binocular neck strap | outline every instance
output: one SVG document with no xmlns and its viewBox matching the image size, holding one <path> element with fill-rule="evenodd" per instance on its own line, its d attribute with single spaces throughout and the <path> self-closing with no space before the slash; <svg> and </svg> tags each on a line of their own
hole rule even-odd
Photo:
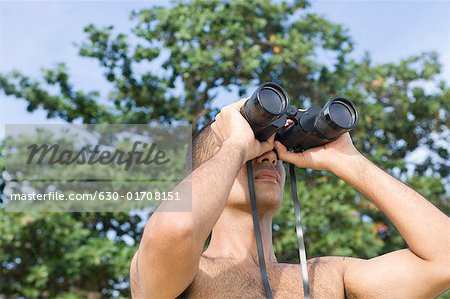
<svg viewBox="0 0 450 299">
<path fill-rule="evenodd" d="M 266 269 L 265 262 L 263 247 L 260 228 L 259 223 L 259 218 L 257 209 L 254 184 L 253 175 L 252 161 L 246 161 L 247 170 L 247 174 L 252 214 L 253 223 L 255 235 L 257 248 L 259 264 L 261 277 L 263 284 L 266 296 L 268 299 L 272 299 L 273 297 L 272 291 L 270 285 Z"/>
<path fill-rule="evenodd" d="M 272 290 L 271 289 L 265 264 L 264 252 L 263 248 L 256 202 L 252 163 L 250 160 L 246 162 L 247 175 L 252 215 L 257 248 L 260 272 L 266 296 L 269 299 L 273 298 Z M 308 277 L 306 255 L 304 243 L 303 232 L 301 222 L 301 217 L 298 197 L 297 196 L 297 191 L 295 169 L 295 165 L 289 164 L 290 175 L 291 191 L 294 203 L 294 207 L 296 219 L 296 228 L 299 250 L 300 261 L 303 287 L 304 299 L 310 299 L 310 294 Z"/>
<path fill-rule="evenodd" d="M 301 216 L 299 202 L 297 194 L 297 187 L 296 180 L 295 167 L 293 164 L 289 164 L 291 192 L 294 204 L 296 230 L 298 242 L 298 246 L 300 261 L 303 286 L 304 299 L 310 299 L 310 295 L 308 273 L 306 255 L 303 232 L 302 227 L 301 220 Z"/>
</svg>

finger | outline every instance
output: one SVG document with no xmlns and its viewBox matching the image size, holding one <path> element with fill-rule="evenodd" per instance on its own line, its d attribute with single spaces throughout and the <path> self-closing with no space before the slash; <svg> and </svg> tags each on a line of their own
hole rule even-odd
<svg viewBox="0 0 450 299">
<path fill-rule="evenodd" d="M 239 110 L 244 104 L 248 99 L 249 98 L 245 98 L 241 99 L 229 105 L 229 107 L 235 109 L 235 110 Z"/>
<path fill-rule="evenodd" d="M 275 141 L 275 148 L 277 152 L 279 158 L 284 161 L 294 164 L 298 158 L 296 153 L 289 152 L 285 146 L 281 143 L 279 141 Z"/>
<path fill-rule="evenodd" d="M 274 147 L 273 139 L 272 141 L 266 140 L 268 141 L 262 142 L 260 144 L 260 152 L 261 154 L 271 151 Z"/>
<path fill-rule="evenodd" d="M 266 150 L 262 153 L 265 153 L 274 149 L 274 145 L 275 135 L 274 133 L 269 139 L 263 142 L 260 142 L 261 146 L 261 150 Z"/>
<path fill-rule="evenodd" d="M 294 121 L 290 119 L 287 119 L 285 125 L 286 126 L 288 126 L 294 123 Z"/>
<path fill-rule="evenodd" d="M 267 141 L 268 142 L 274 143 L 275 138 L 275 134 L 274 134 L 270 137 L 269 138 Z"/>
<path fill-rule="evenodd" d="M 274 148 L 274 144 L 275 134 L 273 134 L 269 139 L 263 142 L 260 142 L 260 148 L 262 152 L 263 153 L 267 153 L 265 152 L 272 151 Z"/>
<path fill-rule="evenodd" d="M 274 146 L 278 156 L 280 159 L 285 156 L 285 155 L 287 151 L 286 147 L 278 141 L 275 141 Z"/>
</svg>

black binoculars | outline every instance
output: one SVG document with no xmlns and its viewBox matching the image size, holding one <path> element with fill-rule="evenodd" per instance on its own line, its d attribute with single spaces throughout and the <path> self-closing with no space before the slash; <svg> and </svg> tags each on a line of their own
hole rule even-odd
<svg viewBox="0 0 450 299">
<path fill-rule="evenodd" d="M 330 100 L 321 108 L 314 106 L 308 109 L 298 109 L 290 105 L 290 100 L 285 90 L 278 84 L 271 82 L 266 82 L 259 86 L 249 99 L 245 103 L 241 109 L 241 113 L 251 126 L 256 138 L 260 141 L 265 141 L 271 136 L 276 133 L 275 139 L 279 141 L 289 150 L 296 152 L 301 152 L 311 148 L 323 145 L 337 139 L 338 137 L 354 128 L 358 120 L 358 113 L 355 105 L 349 100 L 342 97 L 338 97 Z M 286 123 L 289 118 L 294 122 L 286 127 Z"/>
</svg>

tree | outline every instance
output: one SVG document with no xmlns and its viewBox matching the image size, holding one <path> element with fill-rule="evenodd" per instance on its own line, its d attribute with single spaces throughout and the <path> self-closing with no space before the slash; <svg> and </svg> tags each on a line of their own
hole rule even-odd
<svg viewBox="0 0 450 299">
<path fill-rule="evenodd" d="M 97 60 L 105 77 L 111 84 L 111 91 L 106 97 L 95 91 L 78 91 L 71 82 L 68 68 L 63 62 L 52 69 L 44 69 L 41 79 L 34 79 L 15 71 L 0 75 L 0 90 L 7 95 L 27 100 L 29 113 L 43 107 L 49 118 L 57 116 L 69 122 L 77 120 L 86 123 L 148 123 L 154 121 L 164 123 L 183 122 L 192 124 L 194 130 L 212 119 L 217 108 L 211 105 L 219 91 L 237 89 L 239 95 L 250 94 L 247 88 L 266 81 L 277 81 L 287 90 L 293 104 L 299 107 L 320 106 L 335 95 L 349 97 L 358 107 L 361 118 L 358 127 L 352 134 L 356 146 L 373 161 L 423 194 L 446 213 L 450 214 L 448 191 L 444 187 L 449 178 L 448 144 L 438 139 L 449 132 L 450 91 L 447 83 L 439 81 L 441 66 L 436 53 L 423 53 L 394 63 L 374 64 L 369 55 L 355 61 L 352 57 L 353 42 L 347 28 L 308 11 L 309 2 L 300 0 L 290 2 L 194 0 L 187 2 L 175 2 L 168 8 L 157 6 L 132 13 L 134 28 L 132 36 L 114 32 L 114 26 L 101 28 L 91 25 L 85 27 L 86 39 L 78 45 L 79 56 Z M 126 280 L 129 258 L 135 247 L 124 242 L 125 234 L 138 242 L 141 231 L 140 219 L 124 214 L 96 214 L 10 215 L 2 212 L 2 278 L 0 293 L 42 297 L 93 292 L 99 296 L 128 294 L 122 283 Z M 395 229 L 363 196 L 329 173 L 305 170 L 298 170 L 299 192 L 306 231 L 306 245 L 310 257 L 328 254 L 370 257 L 406 246 Z M 292 205 L 286 199 L 274 223 L 275 249 L 281 260 L 295 262 L 297 258 Z M 421 147 L 426 152 L 427 160 L 407 164 L 404 157 Z M 316 53 L 325 51 L 335 57 L 332 63 L 321 63 Z M 159 63 L 163 70 L 138 71 L 151 63 Z M 62 260 L 69 267 L 64 271 L 58 270 Z M 116 238 L 106 238 L 107 231 L 116 232 Z M 53 225 L 60 228 L 56 234 L 50 233 Z M 59 246 L 69 249 L 65 252 L 58 251 Z M 35 249 L 32 255 L 27 244 Z M 44 252 L 50 247 L 52 254 Z M 33 266 L 32 259 L 39 261 Z"/>
</svg>

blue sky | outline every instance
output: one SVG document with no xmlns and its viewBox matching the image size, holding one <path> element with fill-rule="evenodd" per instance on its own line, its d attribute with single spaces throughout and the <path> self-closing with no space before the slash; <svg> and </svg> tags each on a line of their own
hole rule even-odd
<svg viewBox="0 0 450 299">
<path fill-rule="evenodd" d="M 17 69 L 32 77 L 39 78 L 40 67 L 51 67 L 60 62 L 66 62 L 70 70 L 76 88 L 84 90 L 93 90 L 108 91 L 108 86 L 102 78 L 101 71 L 95 61 L 80 58 L 73 43 L 83 41 L 83 27 L 91 23 L 98 25 L 114 25 L 118 32 L 129 32 L 132 25 L 129 19 L 130 11 L 145 8 L 153 4 L 168 4 L 167 1 L 30 1 L 0 1 L 0 73 Z M 330 20 L 341 23 L 348 27 L 356 44 L 355 57 L 360 57 L 364 51 L 370 52 L 375 62 L 394 62 L 405 57 L 429 50 L 435 50 L 440 53 L 444 68 L 443 76 L 450 84 L 450 1 L 314 1 L 310 10 L 326 15 Z M 19 123 L 62 123 L 57 119 L 47 120 L 43 111 L 37 111 L 31 114 L 27 112 L 25 101 L 0 95 L 0 138 L 4 137 L 4 124 Z M 222 95 L 221 104 L 236 100 L 228 95 Z"/>
</svg>

